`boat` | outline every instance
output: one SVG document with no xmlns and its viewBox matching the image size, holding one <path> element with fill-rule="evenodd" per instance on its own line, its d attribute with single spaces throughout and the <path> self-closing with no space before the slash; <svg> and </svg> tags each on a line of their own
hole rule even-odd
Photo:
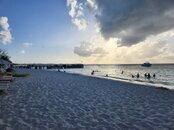
<svg viewBox="0 0 174 130">
<path fill-rule="evenodd" d="M 143 63 L 141 66 L 146 67 L 151 67 L 149 66 L 153 65 L 148 62 Z"/>
</svg>

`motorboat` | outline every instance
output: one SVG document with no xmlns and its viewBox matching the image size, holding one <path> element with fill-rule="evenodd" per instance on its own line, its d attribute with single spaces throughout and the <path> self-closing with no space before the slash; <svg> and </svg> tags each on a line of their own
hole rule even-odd
<svg viewBox="0 0 174 130">
<path fill-rule="evenodd" d="M 146 67 L 151 67 L 149 66 L 153 65 L 148 62 L 143 63 L 141 66 Z"/>
</svg>

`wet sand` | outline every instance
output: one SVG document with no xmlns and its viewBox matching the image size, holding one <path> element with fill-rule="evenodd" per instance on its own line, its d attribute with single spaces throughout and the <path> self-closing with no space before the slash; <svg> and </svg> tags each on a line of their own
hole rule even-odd
<svg viewBox="0 0 174 130">
<path fill-rule="evenodd" d="M 20 69 L 18 72 L 31 74 L 31 76 L 23 78 L 16 78 L 15 82 L 10 85 L 10 90 L 8 94 L 0 94 L 0 130 L 128 130 L 126 129 L 135 130 L 174 130 L 174 91 L 158 89 L 156 88 L 133 84 L 110 80 L 65 73 L 61 72 L 51 72 L 39 70 L 30 70 Z"/>
</svg>

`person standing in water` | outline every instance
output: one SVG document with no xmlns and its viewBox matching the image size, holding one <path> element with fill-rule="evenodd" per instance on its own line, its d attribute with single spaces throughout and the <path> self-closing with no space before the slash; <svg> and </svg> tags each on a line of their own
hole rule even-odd
<svg viewBox="0 0 174 130">
<path fill-rule="evenodd" d="M 147 76 L 148 79 L 152 78 L 151 77 L 150 73 L 148 73 Z"/>
<path fill-rule="evenodd" d="M 157 77 L 156 76 L 155 72 L 153 75 L 153 78 Z"/>
<path fill-rule="evenodd" d="M 146 74 L 145 72 L 144 77 L 147 78 L 147 73 Z"/>
<path fill-rule="evenodd" d="M 134 75 L 132 75 L 132 78 L 134 78 Z"/>
</svg>

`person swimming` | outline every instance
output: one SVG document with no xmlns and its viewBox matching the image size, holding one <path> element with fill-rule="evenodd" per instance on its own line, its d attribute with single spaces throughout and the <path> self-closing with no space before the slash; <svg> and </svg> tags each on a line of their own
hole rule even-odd
<svg viewBox="0 0 174 130">
<path fill-rule="evenodd" d="M 137 78 L 141 77 L 140 76 L 138 72 L 137 74 Z"/>
<path fill-rule="evenodd" d="M 94 69 L 91 73 L 91 75 L 94 75 Z"/>
</svg>

